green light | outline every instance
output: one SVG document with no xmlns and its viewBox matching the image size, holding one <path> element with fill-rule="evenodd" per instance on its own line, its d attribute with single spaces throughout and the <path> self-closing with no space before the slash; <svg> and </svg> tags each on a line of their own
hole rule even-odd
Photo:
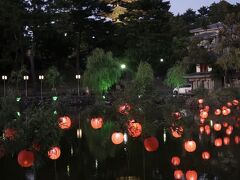
<svg viewBox="0 0 240 180">
<path fill-rule="evenodd" d="M 56 96 L 54 96 L 52 97 L 53 101 L 57 101 L 58 97 Z"/>
<path fill-rule="evenodd" d="M 17 116 L 20 117 L 21 115 L 21 113 L 19 112 L 17 112 Z"/>
<path fill-rule="evenodd" d="M 52 113 L 55 115 L 57 115 L 57 111 L 56 110 Z"/>
<path fill-rule="evenodd" d="M 105 99 L 106 98 L 103 94 L 102 98 Z"/>
<path fill-rule="evenodd" d="M 126 65 L 125 64 L 121 64 L 120 67 L 122 69 L 126 69 Z"/>
<path fill-rule="evenodd" d="M 21 99 L 21 97 L 17 97 L 16 100 L 18 103 Z"/>
</svg>

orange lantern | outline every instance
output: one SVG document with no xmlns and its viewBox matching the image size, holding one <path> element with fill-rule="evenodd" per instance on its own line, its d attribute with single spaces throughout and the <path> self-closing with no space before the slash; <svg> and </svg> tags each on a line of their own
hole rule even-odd
<svg viewBox="0 0 240 180">
<path fill-rule="evenodd" d="M 13 128 L 6 128 L 3 133 L 4 138 L 6 138 L 8 140 L 14 140 L 16 135 L 16 130 Z"/>
<path fill-rule="evenodd" d="M 173 166 L 177 166 L 180 165 L 180 158 L 177 156 L 173 156 L 171 160 L 171 162 Z"/>
<path fill-rule="evenodd" d="M 174 173 L 174 178 L 177 180 L 181 180 L 184 174 L 183 174 L 182 170 L 175 170 Z"/>
<path fill-rule="evenodd" d="M 221 147 L 222 145 L 222 139 L 220 138 L 216 138 L 214 141 L 215 146 L 217 147 Z"/>
<path fill-rule="evenodd" d="M 221 115 L 221 110 L 220 109 L 216 109 L 214 113 L 215 113 L 216 117 L 217 116 Z"/>
<path fill-rule="evenodd" d="M 53 160 L 55 160 L 59 158 L 61 154 L 61 151 L 59 147 L 57 146 L 53 147 L 48 151 L 48 157 Z"/>
<path fill-rule="evenodd" d="M 228 137 L 224 137 L 223 140 L 224 145 L 229 145 L 230 142 L 230 138 Z"/>
<path fill-rule="evenodd" d="M 234 106 L 236 106 L 240 103 L 239 102 L 238 100 L 233 100 L 233 102 L 232 102 Z"/>
<path fill-rule="evenodd" d="M 194 152 L 196 149 L 196 145 L 195 141 L 191 140 L 187 140 L 189 141 L 185 141 L 184 146 L 185 150 L 188 152 Z"/>
<path fill-rule="evenodd" d="M 232 133 L 232 129 L 228 127 L 226 130 L 226 134 L 229 135 L 233 134 Z"/>
<path fill-rule="evenodd" d="M 147 138 L 144 140 L 144 146 L 146 150 L 146 151 L 151 152 L 157 151 L 158 147 L 159 147 L 159 143 L 156 137 L 152 136 Z"/>
<path fill-rule="evenodd" d="M 235 143 L 238 144 L 240 143 L 240 137 L 239 136 L 235 136 L 234 139 Z"/>
<path fill-rule="evenodd" d="M 111 138 L 113 143 L 117 145 L 122 143 L 124 139 L 124 137 L 123 133 L 119 132 L 115 132 L 113 133 Z"/>
<path fill-rule="evenodd" d="M 188 170 L 186 173 L 186 180 L 197 180 L 198 176 L 196 171 L 192 170 Z"/>
<path fill-rule="evenodd" d="M 203 111 L 201 112 L 200 113 L 200 117 L 206 119 L 208 116 L 208 112 L 204 111 Z"/>
<path fill-rule="evenodd" d="M 220 123 L 215 123 L 214 126 L 214 130 L 216 131 L 220 131 L 222 126 L 221 125 Z"/>
<path fill-rule="evenodd" d="M 23 150 L 19 152 L 18 155 L 18 162 L 20 166 L 24 167 L 28 168 L 26 167 L 31 167 L 33 165 L 34 161 L 34 155 L 32 151 L 24 150 Z"/>
<path fill-rule="evenodd" d="M 71 119 L 67 116 L 62 116 L 64 117 L 60 117 L 58 121 L 58 124 L 61 129 L 69 129 L 71 126 Z"/>
<path fill-rule="evenodd" d="M 130 110 L 131 110 L 131 106 L 129 104 L 125 103 L 125 104 L 119 106 L 119 110 L 118 108 L 119 113 L 126 115 L 128 115 Z"/>
<path fill-rule="evenodd" d="M 202 151 L 202 157 L 205 161 L 206 160 L 210 159 L 210 153 L 208 151 L 204 151 L 203 153 Z"/>
<path fill-rule="evenodd" d="M 183 131 L 183 130 L 182 126 L 178 127 L 175 127 L 175 129 L 171 127 L 172 136 L 176 138 L 178 138 L 182 137 Z"/>
<path fill-rule="evenodd" d="M 103 118 L 99 117 L 95 118 L 92 118 L 91 121 L 91 125 L 93 129 L 98 129 L 102 128 L 103 124 Z"/>
<path fill-rule="evenodd" d="M 133 137 L 138 137 L 140 136 L 142 131 L 142 127 L 140 123 L 135 122 L 135 120 L 129 120 L 128 123 L 128 134 Z"/>
<path fill-rule="evenodd" d="M 198 99 L 198 103 L 201 104 L 203 104 L 204 100 L 202 99 Z"/>
</svg>

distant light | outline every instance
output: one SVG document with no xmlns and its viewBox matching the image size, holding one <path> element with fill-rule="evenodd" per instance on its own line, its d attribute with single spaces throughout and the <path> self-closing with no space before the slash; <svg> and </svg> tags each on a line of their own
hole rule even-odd
<svg viewBox="0 0 240 180">
<path fill-rule="evenodd" d="M 2 80 L 7 80 L 7 76 L 6 75 L 2 75 Z"/>
<path fill-rule="evenodd" d="M 44 76 L 43 75 L 39 75 L 39 80 L 43 80 L 44 78 Z"/>
<path fill-rule="evenodd" d="M 213 121 L 211 119 L 210 121 L 210 125 L 212 128 L 213 124 Z"/>
<path fill-rule="evenodd" d="M 98 167 L 98 160 L 96 158 L 95 163 L 96 170 Z"/>
<path fill-rule="evenodd" d="M 20 117 L 21 115 L 21 113 L 19 112 L 17 112 L 17 116 Z"/>
<path fill-rule="evenodd" d="M 95 39 L 95 36 L 92 36 L 92 39 Z"/>
<path fill-rule="evenodd" d="M 57 101 L 58 100 L 58 96 L 54 96 L 52 97 L 53 101 Z"/>
<path fill-rule="evenodd" d="M 164 62 L 164 59 L 162 58 L 161 57 L 160 62 Z"/>
<path fill-rule="evenodd" d="M 126 144 L 128 140 L 128 138 L 127 133 L 124 133 L 124 144 Z"/>
<path fill-rule="evenodd" d="M 71 156 L 73 156 L 74 152 L 72 145 L 71 148 Z"/>
<path fill-rule="evenodd" d="M 103 95 L 102 98 L 105 99 L 107 98 Z"/>
<path fill-rule="evenodd" d="M 121 64 L 120 67 L 122 69 L 126 69 L 126 65 L 125 64 Z"/>
<path fill-rule="evenodd" d="M 66 33 L 64 33 L 65 38 L 68 34 Z"/>
<path fill-rule="evenodd" d="M 51 21 L 51 24 L 55 24 L 55 21 Z"/>
<path fill-rule="evenodd" d="M 21 97 L 17 97 L 16 100 L 18 103 L 21 99 Z"/>
<path fill-rule="evenodd" d="M 166 140 L 166 129 L 164 128 L 163 139 L 165 144 Z"/>
<path fill-rule="evenodd" d="M 22 78 L 25 80 L 29 80 L 29 76 L 27 75 Z"/>
<path fill-rule="evenodd" d="M 82 129 L 77 129 L 77 138 L 82 138 Z"/>
<path fill-rule="evenodd" d="M 76 75 L 75 77 L 76 79 L 80 79 L 81 77 L 81 75 Z"/>
<path fill-rule="evenodd" d="M 67 175 L 70 176 L 70 167 L 71 166 L 67 165 Z"/>
</svg>

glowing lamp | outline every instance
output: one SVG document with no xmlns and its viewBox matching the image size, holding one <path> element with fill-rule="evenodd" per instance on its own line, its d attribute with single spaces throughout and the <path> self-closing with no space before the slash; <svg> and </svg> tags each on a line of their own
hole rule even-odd
<svg viewBox="0 0 240 180">
<path fill-rule="evenodd" d="M 198 99 L 198 103 L 201 104 L 203 104 L 204 100 L 202 99 Z"/>
<path fill-rule="evenodd" d="M 214 130 L 216 131 L 220 131 L 222 126 L 221 125 L 220 123 L 215 123 L 214 126 Z"/>
<path fill-rule="evenodd" d="M 203 111 L 201 112 L 200 113 L 200 117 L 206 119 L 208 116 L 208 112 L 204 111 Z"/>
<path fill-rule="evenodd" d="M 208 151 L 204 151 L 203 153 L 202 151 L 202 159 L 206 160 L 210 159 L 210 153 Z"/>
<path fill-rule="evenodd" d="M 221 110 L 220 109 L 216 109 L 214 113 L 215 113 L 216 117 L 217 116 L 221 115 Z"/>
<path fill-rule="evenodd" d="M 196 145 L 195 141 L 191 140 L 186 141 L 184 143 L 184 147 L 187 152 L 194 152 L 196 149 Z"/>
<path fill-rule="evenodd" d="M 140 123 L 136 122 L 134 121 L 136 120 L 129 120 L 128 123 L 128 134 L 132 137 L 139 137 L 141 135 L 142 129 L 142 125 Z"/>
<path fill-rule="evenodd" d="M 58 124 L 61 129 L 69 129 L 71 126 L 71 119 L 67 116 L 62 116 L 64 117 L 60 117 L 58 121 Z"/>
<path fill-rule="evenodd" d="M 146 150 L 146 151 L 151 152 L 157 151 L 158 147 L 159 147 L 159 143 L 156 137 L 152 136 L 147 138 L 144 140 L 144 146 Z"/>
<path fill-rule="evenodd" d="M 175 170 L 174 173 L 174 178 L 177 180 L 181 180 L 184 175 L 182 171 L 183 170 Z"/>
<path fill-rule="evenodd" d="M 186 180 L 197 180 L 198 176 L 196 171 L 192 170 L 188 170 L 186 173 Z"/>
<path fill-rule="evenodd" d="M 61 154 L 61 151 L 59 147 L 57 146 L 53 147 L 48 151 L 48 157 L 53 160 L 55 160 L 59 158 Z"/>
<path fill-rule="evenodd" d="M 18 155 L 18 164 L 22 167 L 26 167 L 24 168 L 31 167 L 33 165 L 34 161 L 34 155 L 32 151 L 24 150 L 23 150 L 19 152 Z"/>
<path fill-rule="evenodd" d="M 171 160 L 171 162 L 173 166 L 177 166 L 180 165 L 180 161 L 181 162 L 179 157 L 177 156 L 173 156 Z"/>
<path fill-rule="evenodd" d="M 103 124 L 103 119 L 100 117 L 96 118 L 92 118 L 91 121 L 91 125 L 93 129 L 98 129 L 102 128 Z"/>
<path fill-rule="evenodd" d="M 221 147 L 222 145 L 222 139 L 220 138 L 216 138 L 214 141 L 214 145 L 217 147 Z"/>
<path fill-rule="evenodd" d="M 119 132 L 114 132 L 112 135 L 111 139 L 112 139 L 113 144 L 116 144 L 117 145 L 122 143 L 124 139 L 124 137 L 123 133 Z"/>
<path fill-rule="evenodd" d="M 224 137 L 223 140 L 224 145 L 229 145 L 230 143 L 230 138 L 228 137 Z"/>
</svg>

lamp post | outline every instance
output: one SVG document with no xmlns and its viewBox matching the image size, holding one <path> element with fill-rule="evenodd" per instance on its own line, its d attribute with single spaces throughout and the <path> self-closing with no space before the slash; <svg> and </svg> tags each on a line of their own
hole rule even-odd
<svg viewBox="0 0 240 180">
<path fill-rule="evenodd" d="M 23 78 L 25 82 L 25 96 L 27 97 L 28 92 L 27 85 L 27 81 L 29 80 L 29 76 L 27 75 L 26 74 Z"/>
<path fill-rule="evenodd" d="M 78 83 L 78 87 L 77 92 L 78 90 L 78 97 L 80 94 L 80 81 L 81 75 L 76 75 L 75 78 L 76 78 L 78 82 L 76 83 Z"/>
<path fill-rule="evenodd" d="M 4 88 L 3 86 L 4 90 L 3 88 L 4 94 L 4 98 L 6 94 L 6 88 L 5 81 L 7 80 L 7 76 L 6 75 L 2 75 L 2 79 L 4 84 Z"/>
<path fill-rule="evenodd" d="M 43 75 L 39 75 L 39 79 L 41 84 L 40 87 L 41 99 L 42 101 L 42 81 L 44 80 L 44 76 Z"/>
</svg>

